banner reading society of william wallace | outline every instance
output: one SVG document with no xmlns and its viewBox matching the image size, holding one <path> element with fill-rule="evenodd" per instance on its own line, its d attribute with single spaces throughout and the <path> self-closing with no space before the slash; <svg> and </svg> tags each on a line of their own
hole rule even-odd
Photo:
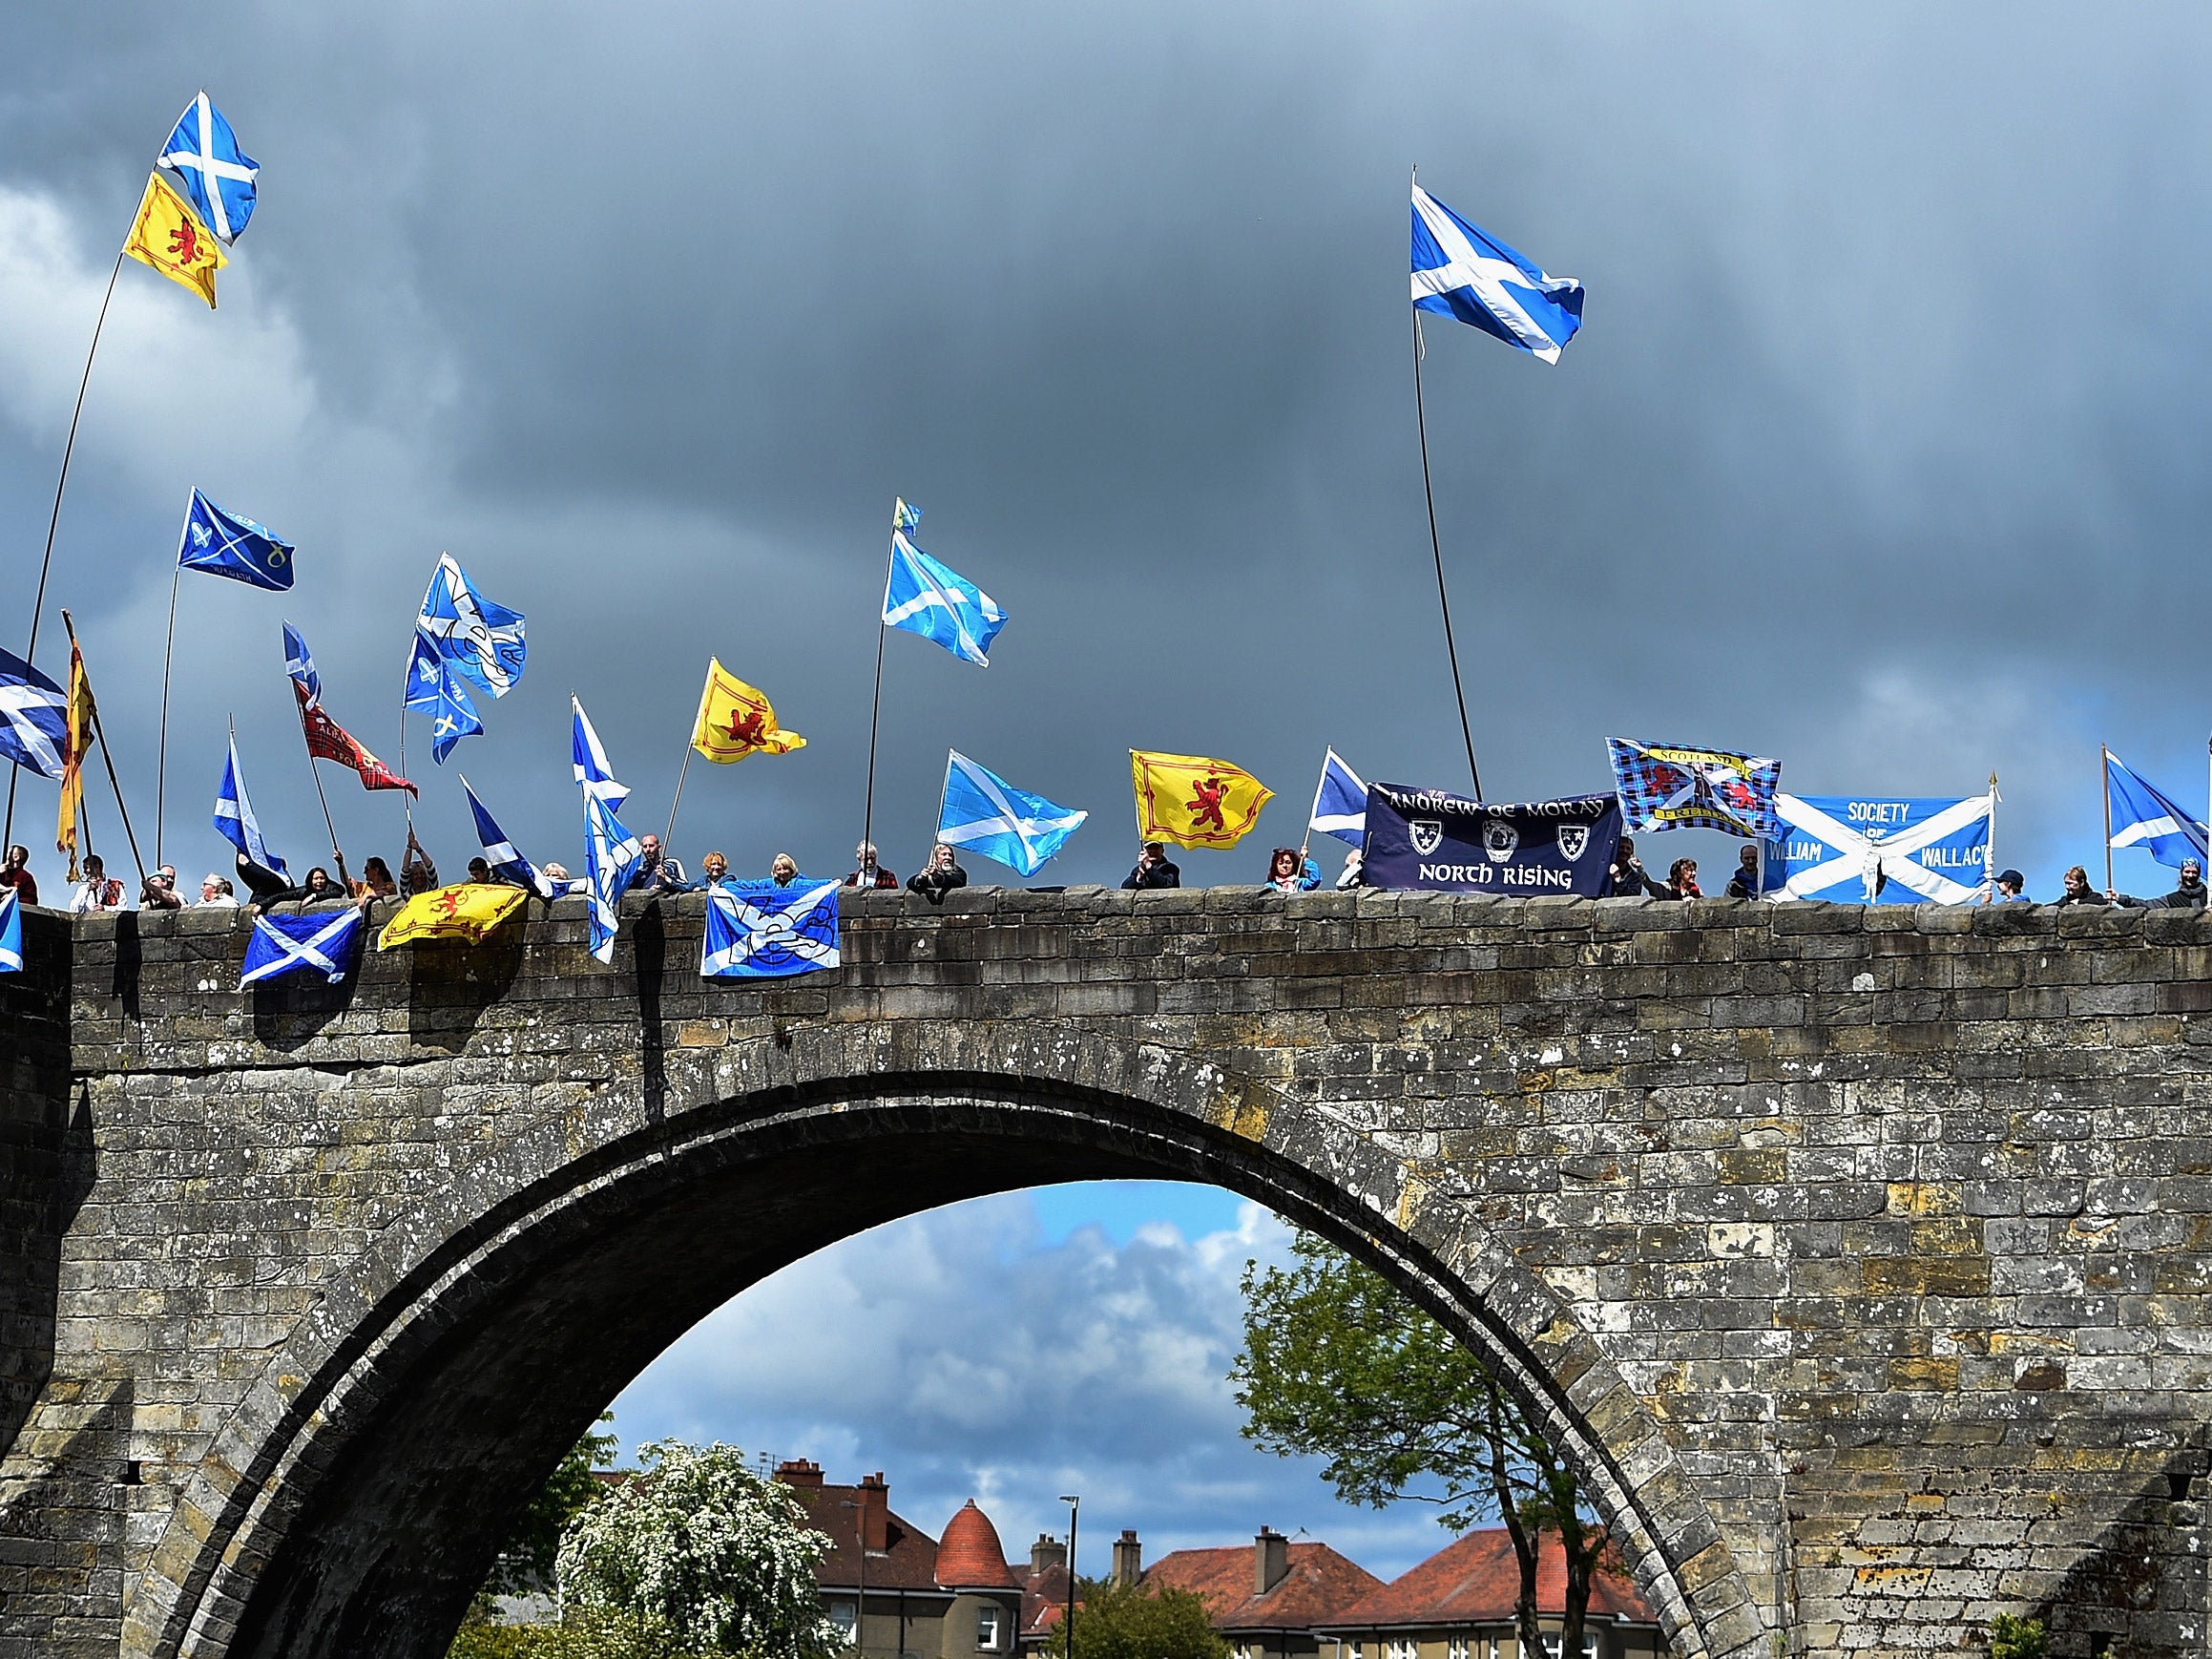
<svg viewBox="0 0 2212 1659">
<path fill-rule="evenodd" d="M 1618 798 L 1612 793 L 1529 803 L 1488 805 L 1444 791 L 1369 784 L 1363 874 L 1367 886 L 1384 889 L 1491 893 L 1499 897 L 1554 894 L 1602 895 L 1622 828 Z"/>
</svg>

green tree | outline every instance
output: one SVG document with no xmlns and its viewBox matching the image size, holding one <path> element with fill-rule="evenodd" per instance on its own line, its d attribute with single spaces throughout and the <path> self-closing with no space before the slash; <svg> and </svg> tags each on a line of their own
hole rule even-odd
<svg viewBox="0 0 2212 1659">
<path fill-rule="evenodd" d="M 1232 1372 L 1248 1438 L 1283 1456 L 1322 1456 L 1325 1475 L 1344 1501 L 1380 1507 L 1408 1497 L 1439 1504 L 1441 1524 L 1457 1533 L 1494 1512 L 1510 1535 L 1519 1570 L 1517 1623 L 1522 1652 L 1542 1653 L 1535 1599 L 1538 1554 L 1546 1529 L 1560 1536 L 1567 1570 L 1560 1650 L 1578 1653 L 1594 1574 L 1607 1566 L 1605 1533 L 1587 1511 L 1575 1474 L 1511 1396 L 1471 1352 L 1382 1276 L 1318 1238 L 1302 1232 L 1293 1244 L 1294 1265 L 1263 1271 L 1249 1262 L 1242 1278 L 1245 1342 Z"/>
<path fill-rule="evenodd" d="M 2043 1659 L 2049 1648 L 2045 1626 L 2040 1619 L 1999 1614 L 1991 1621 L 1989 1631 L 1991 1659 Z"/>
<path fill-rule="evenodd" d="M 619 1442 L 616 1434 L 587 1431 L 531 1502 L 520 1523 L 501 1552 L 482 1593 L 487 1596 L 518 1594 L 549 1587 L 553 1582 L 556 1556 L 563 1533 L 572 1520 L 606 1489 L 595 1472 L 611 1467 Z M 611 1411 L 600 1414 L 596 1425 L 611 1425 L 615 1419 Z"/>
<path fill-rule="evenodd" d="M 1172 1587 L 1150 1588 L 1141 1585 L 1118 1586 L 1107 1581 L 1080 1579 L 1077 1586 L 1074 1659 L 1227 1659 L 1231 1646 L 1215 1629 L 1203 1599 L 1192 1592 Z M 1065 1626 L 1054 1629 L 1047 1653 L 1069 1659 Z"/>
</svg>

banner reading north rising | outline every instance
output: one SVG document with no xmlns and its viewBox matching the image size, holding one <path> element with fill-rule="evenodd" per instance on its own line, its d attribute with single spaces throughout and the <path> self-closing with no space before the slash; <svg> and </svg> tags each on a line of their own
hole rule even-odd
<svg viewBox="0 0 2212 1659">
<path fill-rule="evenodd" d="M 1364 880 L 1373 888 L 1486 893 L 1503 897 L 1553 894 L 1602 895 L 1621 830 L 1618 797 L 1607 794 L 1530 803 L 1487 805 L 1447 792 L 1385 784 L 1368 785 Z"/>
</svg>

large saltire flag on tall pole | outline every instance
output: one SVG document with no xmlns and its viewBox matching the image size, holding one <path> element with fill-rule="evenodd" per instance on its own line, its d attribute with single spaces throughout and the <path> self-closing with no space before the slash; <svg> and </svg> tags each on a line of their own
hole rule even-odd
<svg viewBox="0 0 2212 1659">
<path fill-rule="evenodd" d="M 306 644 L 295 627 L 287 621 L 283 625 L 287 671 L 293 684 L 305 744 L 311 758 L 329 760 L 354 770 L 366 790 L 403 789 L 411 795 L 419 793 L 416 786 L 397 775 L 341 726 L 322 705 L 320 681 Z"/>
<path fill-rule="evenodd" d="M 443 554 L 435 569 L 417 620 L 417 630 L 460 676 L 496 699 L 505 695 L 523 676 L 526 659 L 524 615 L 484 598 L 450 554 Z"/>
<path fill-rule="evenodd" d="M 642 843 L 622 825 L 604 797 L 587 788 L 584 793 L 586 827 L 586 870 L 591 954 L 603 964 L 611 963 L 617 925 L 619 898 L 628 889 L 643 860 Z"/>
<path fill-rule="evenodd" d="M 1020 790 L 956 751 L 949 751 L 936 839 L 948 845 L 968 849 L 1012 868 L 1028 877 L 1053 857 L 1087 817 L 1087 812 L 1059 807 L 1044 797 Z"/>
<path fill-rule="evenodd" d="M 1783 828 L 1778 872 L 1770 850 L 1768 882 L 1781 875 L 1780 897 L 1847 903 L 1970 903 L 1987 884 L 1993 796 L 1927 799 L 1904 797 L 1800 797 L 1778 791 L 1773 800 Z"/>
<path fill-rule="evenodd" d="M 607 754 L 578 699 L 572 695 L 572 757 L 574 780 L 585 792 L 605 801 L 611 811 L 618 812 L 631 792 L 613 776 Z"/>
<path fill-rule="evenodd" d="M 193 489 L 181 533 L 177 562 L 180 569 L 205 571 L 272 591 L 289 591 L 295 579 L 292 558 L 295 549 L 258 522 L 229 513 L 207 499 L 198 488 Z"/>
<path fill-rule="evenodd" d="M 1773 801 L 1779 785 L 1780 761 L 1698 746 L 1644 744 L 1617 738 L 1608 740 L 1626 829 L 1638 833 L 1687 828 L 1705 828 L 1749 839 L 1773 839 L 1781 830 Z"/>
<path fill-rule="evenodd" d="M 237 753 L 234 734 L 230 740 L 227 761 L 213 816 L 214 829 L 252 861 L 289 880 L 285 863 L 271 851 L 263 839 L 243 782 Z"/>
<path fill-rule="evenodd" d="M 191 198 L 202 220 L 224 244 L 234 243 L 248 222 L 256 205 L 258 164 L 242 153 L 230 124 L 202 89 L 186 109 L 164 146 L 157 164 L 175 174 Z"/>
<path fill-rule="evenodd" d="M 61 757 L 62 764 L 60 800 L 57 813 L 56 850 L 67 854 L 67 876 L 73 883 L 80 877 L 77 850 L 83 796 L 83 766 L 94 740 L 94 702 L 78 643 L 73 636 L 69 687 L 64 707 Z"/>
<path fill-rule="evenodd" d="M 701 977 L 728 978 L 781 977 L 841 966 L 837 882 L 779 888 L 772 882 L 722 882 L 709 890 L 700 969 Z"/>
<path fill-rule="evenodd" d="M 50 778 L 61 779 L 65 770 L 63 752 L 68 740 L 66 715 L 69 700 L 62 687 L 23 659 L 0 649 L 0 757 Z"/>
<path fill-rule="evenodd" d="M 557 895 L 553 883 L 510 841 L 479 799 L 464 774 L 461 779 L 487 863 L 494 880 L 522 888 L 549 900 Z"/>
<path fill-rule="evenodd" d="M 319 973 L 332 985 L 342 982 L 358 958 L 365 929 L 365 914 L 358 907 L 350 906 L 334 914 L 328 912 L 257 915 L 241 971 L 240 991 L 252 984 L 296 973 Z"/>
<path fill-rule="evenodd" d="M 788 753 L 806 745 L 803 736 L 779 726 L 774 709 L 762 692 L 724 670 L 717 659 L 711 659 L 696 719 L 692 748 L 716 764 L 732 764 L 757 752 Z"/>
<path fill-rule="evenodd" d="M 2195 858 L 2202 868 L 2207 855 L 2207 828 L 2106 749 L 2104 755 L 2111 831 L 2109 844 L 2114 850 L 2139 847 L 2149 852 L 2157 863 L 2177 870 L 2184 859 Z"/>
<path fill-rule="evenodd" d="M 461 738 L 481 733 L 484 728 L 462 682 L 433 642 L 418 629 L 413 638 L 403 707 L 426 714 L 432 720 L 432 757 L 440 766 Z"/>
<path fill-rule="evenodd" d="M 988 649 L 1008 618 L 982 590 L 914 545 L 908 535 L 921 511 L 908 508 L 902 498 L 895 503 L 893 536 L 882 619 L 884 625 L 916 633 L 977 665 L 988 666 Z"/>
<path fill-rule="evenodd" d="M 221 247 L 185 199 L 157 172 L 150 177 L 123 251 L 130 257 L 200 295 L 213 309 L 216 305 L 216 272 L 229 262 Z"/>
<path fill-rule="evenodd" d="M 1410 296 L 1414 306 L 1469 323 L 1548 363 L 1555 363 L 1581 324 L 1585 290 L 1576 279 L 1554 278 L 1515 250 L 1459 217 L 1415 183 L 1412 188 Z"/>
<path fill-rule="evenodd" d="M 0 974 L 23 972 L 25 963 L 21 925 L 21 910 L 18 892 L 11 887 L 0 893 Z"/>
<path fill-rule="evenodd" d="M 1227 848 L 1235 845 L 1251 828 L 1273 792 L 1244 769 L 1216 759 L 1158 752 L 1130 750 L 1139 838 L 1168 842 L 1188 848 Z"/>
</svg>

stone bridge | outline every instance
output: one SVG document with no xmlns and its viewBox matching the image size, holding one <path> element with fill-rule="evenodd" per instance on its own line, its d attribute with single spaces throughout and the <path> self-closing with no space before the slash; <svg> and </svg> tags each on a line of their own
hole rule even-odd
<svg viewBox="0 0 2212 1659">
<path fill-rule="evenodd" d="M 968 1196 L 1074 1178 L 1158 1177 L 1218 1182 L 1327 1235 L 1382 1268 L 1502 1373 L 1573 1457 L 1680 1653 L 1721 1659 L 1972 1650 L 1996 1610 L 2044 1614 L 2061 1654 L 2202 1652 L 2212 1243 L 2212 922 L 2185 914 L 1926 909 L 1077 890 L 956 893 L 940 913 L 901 892 L 847 896 L 844 969 L 762 989 L 701 982 L 698 897 L 629 910 L 612 970 L 588 957 L 581 901 L 543 907 L 486 944 L 371 953 L 351 979 L 236 988 L 247 924 L 223 913 L 26 920 L 31 970 L 0 985 L 0 1659 L 427 1659 L 439 1653 L 512 1515 L 597 1410 L 694 1320 L 782 1265 L 866 1227 Z"/>
</svg>

